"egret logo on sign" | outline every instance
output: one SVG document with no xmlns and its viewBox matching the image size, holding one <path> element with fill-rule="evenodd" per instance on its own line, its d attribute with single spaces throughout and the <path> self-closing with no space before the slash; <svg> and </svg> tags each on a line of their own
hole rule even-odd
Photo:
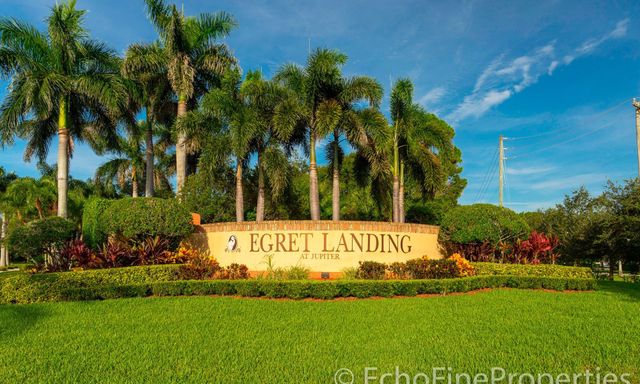
<svg viewBox="0 0 640 384">
<path fill-rule="evenodd" d="M 236 236 L 235 235 L 231 235 L 228 240 L 226 245 L 225 252 L 240 252 L 241 250 L 239 246 L 238 245 L 238 241 Z"/>
</svg>

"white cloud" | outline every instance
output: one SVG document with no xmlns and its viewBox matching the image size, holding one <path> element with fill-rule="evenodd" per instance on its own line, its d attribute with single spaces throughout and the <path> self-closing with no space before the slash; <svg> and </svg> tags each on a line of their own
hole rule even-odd
<svg viewBox="0 0 640 384">
<path fill-rule="evenodd" d="M 418 103 L 426 107 L 429 106 L 433 106 L 439 102 L 446 94 L 446 89 L 443 87 L 437 87 L 432 89 L 424 95 L 418 100 Z"/>
<path fill-rule="evenodd" d="M 502 91 L 490 90 L 485 93 L 479 94 L 473 94 L 465 97 L 464 101 L 448 116 L 449 120 L 458 121 L 468 117 L 478 117 L 482 115 L 495 105 L 499 105 L 506 100 L 512 95 L 512 91 L 507 89 Z"/>
<path fill-rule="evenodd" d="M 628 28 L 628 18 L 617 23 L 613 30 L 597 39 L 590 39 L 564 55 L 561 61 L 556 58 L 556 41 L 535 49 L 527 54 L 506 61 L 503 54 L 491 62 L 482 72 L 476 81 L 472 93 L 464 97 L 463 101 L 449 114 L 448 118 L 455 122 L 471 117 L 479 117 L 495 106 L 499 105 L 514 95 L 522 91 L 536 82 L 544 74 L 551 75 L 561 65 L 568 65 L 579 57 L 590 53 L 607 41 L 625 36 Z"/>
<path fill-rule="evenodd" d="M 566 66 L 576 59 L 592 52 L 601 45 L 609 40 L 624 37 L 627 33 L 629 19 L 625 19 L 618 22 L 613 30 L 607 34 L 597 39 L 590 39 L 584 42 L 581 46 L 564 56 L 563 62 Z"/>
</svg>

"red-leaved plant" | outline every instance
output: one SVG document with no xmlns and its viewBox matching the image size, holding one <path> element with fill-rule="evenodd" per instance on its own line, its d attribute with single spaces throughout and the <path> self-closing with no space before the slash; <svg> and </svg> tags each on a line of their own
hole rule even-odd
<svg viewBox="0 0 640 384">
<path fill-rule="evenodd" d="M 554 251 L 560 242 L 556 236 L 548 236 L 533 230 L 528 239 L 524 240 L 519 240 L 513 245 L 513 249 L 509 256 L 512 260 L 510 261 L 514 263 L 527 264 L 554 263 L 559 256 Z"/>
</svg>

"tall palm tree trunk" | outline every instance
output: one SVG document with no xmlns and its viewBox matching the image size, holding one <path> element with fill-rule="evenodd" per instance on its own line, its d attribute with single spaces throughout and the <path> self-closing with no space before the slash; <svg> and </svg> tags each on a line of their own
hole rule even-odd
<svg viewBox="0 0 640 384">
<path fill-rule="evenodd" d="M 177 137 L 176 146 L 176 168 L 177 190 L 177 195 L 179 195 L 184 185 L 186 177 L 186 168 L 187 164 L 186 153 L 186 138 L 184 133 L 178 133 Z M 177 117 L 179 118 L 185 115 L 187 111 L 186 97 L 180 95 L 178 103 Z"/>
<path fill-rule="evenodd" d="M 399 196 L 400 192 L 399 177 L 399 152 L 397 140 L 397 132 L 396 135 L 396 140 L 394 140 L 393 157 L 394 155 L 393 164 L 393 171 L 392 169 L 393 176 L 393 191 L 392 210 L 393 222 L 399 222 Z"/>
<path fill-rule="evenodd" d="M 60 102 L 59 110 L 58 133 L 58 146 L 57 169 L 57 190 L 58 196 L 57 215 L 61 217 L 66 218 L 68 214 L 67 209 L 68 183 L 69 167 L 69 132 L 67 126 L 67 110 L 66 99 L 63 97 Z"/>
<path fill-rule="evenodd" d="M 241 160 L 237 160 L 236 179 L 236 222 L 244 222 L 244 201 L 243 194 L 242 171 L 242 164 Z"/>
<path fill-rule="evenodd" d="M 400 164 L 399 190 L 398 201 L 398 215 L 400 224 L 405 222 L 405 214 L 404 199 L 405 195 L 404 174 L 404 165 L 405 165 L 403 161 L 401 161 Z"/>
<path fill-rule="evenodd" d="M 309 169 L 310 185 L 310 212 L 312 220 L 320 220 L 319 192 L 318 189 L 318 179 L 316 159 L 316 147 L 315 143 L 316 141 L 315 132 L 312 131 L 310 137 L 310 165 Z"/>
<path fill-rule="evenodd" d="M 145 178 L 145 197 L 153 197 L 154 193 L 154 156 L 153 149 L 154 151 L 153 134 L 153 119 L 151 115 L 150 107 L 147 107 L 147 122 L 145 142 L 145 159 L 146 163 Z"/>
<path fill-rule="evenodd" d="M 3 241 L 6 238 L 8 225 L 8 221 L 5 213 L 0 213 L 1 226 L 0 227 L 0 266 L 5 267 L 9 265 L 9 259 L 8 250 L 6 246 Z"/>
<path fill-rule="evenodd" d="M 259 150 L 257 156 L 258 181 L 258 192 L 256 210 L 256 222 L 262 222 L 264 219 L 264 193 L 265 195 L 264 187 L 265 189 L 264 182 L 264 172 L 262 164 L 262 152 L 263 151 Z"/>
<path fill-rule="evenodd" d="M 132 165 L 132 197 L 138 197 L 138 187 L 137 174 L 137 170 L 135 165 Z"/>
<path fill-rule="evenodd" d="M 332 190 L 332 217 L 333 221 L 340 221 L 340 173 L 338 148 L 339 144 L 338 140 L 339 136 L 337 131 L 334 131 L 334 152 L 333 167 Z"/>
</svg>

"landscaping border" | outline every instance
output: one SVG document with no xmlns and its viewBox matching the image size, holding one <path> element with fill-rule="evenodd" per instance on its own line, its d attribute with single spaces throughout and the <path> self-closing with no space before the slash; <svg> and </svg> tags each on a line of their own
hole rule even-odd
<svg viewBox="0 0 640 384">
<path fill-rule="evenodd" d="M 89 286 L 68 281 L 58 284 L 26 279 L 27 276 L 17 276 L 3 281 L 0 296 L 0 303 L 26 303 L 48 301 L 75 301 L 157 296 L 185 296 L 208 295 L 301 299 L 309 298 L 318 299 L 329 299 L 349 297 L 361 298 L 376 297 L 413 296 L 424 294 L 443 294 L 474 291 L 479 289 L 498 288 L 539 289 L 585 291 L 596 289 L 596 279 L 587 279 L 523 276 L 496 276 L 479 276 L 450 279 L 418 280 L 349 280 L 319 281 L 309 280 L 287 281 L 252 279 L 248 280 L 211 280 L 163 281 L 132 284 L 100 284 Z"/>
</svg>

